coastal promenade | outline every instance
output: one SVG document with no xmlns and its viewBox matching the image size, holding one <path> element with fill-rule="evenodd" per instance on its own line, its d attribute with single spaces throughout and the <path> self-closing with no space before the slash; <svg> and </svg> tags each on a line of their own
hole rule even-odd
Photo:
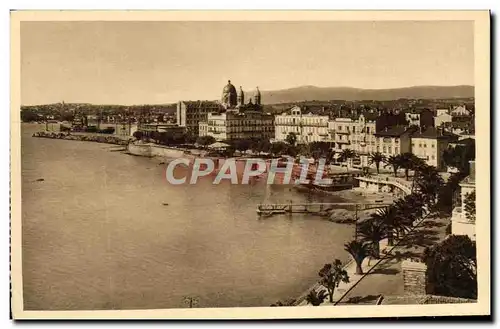
<svg viewBox="0 0 500 329">
<path fill-rule="evenodd" d="M 394 259 L 395 254 L 400 254 L 402 250 L 406 247 L 404 242 L 408 237 L 422 227 L 424 223 L 430 220 L 433 215 L 428 211 L 427 214 L 421 219 L 414 223 L 412 229 L 394 243 L 393 246 L 389 246 L 386 239 L 380 241 L 380 259 L 372 259 L 367 257 L 362 263 L 363 274 L 356 274 L 356 263 L 352 258 L 344 265 L 343 269 L 347 272 L 350 279 L 348 283 L 341 282 L 334 292 L 333 297 L 333 303 L 329 302 L 328 298 L 319 306 L 334 306 L 346 302 L 347 298 L 355 288 L 359 285 L 362 280 L 369 279 L 372 274 L 380 267 Z M 296 301 L 294 306 L 310 306 L 306 300 L 307 295 L 311 290 L 318 291 L 327 289 L 318 282 L 300 296 Z M 378 281 L 377 286 L 377 295 L 382 295 L 383 291 Z M 385 280 L 389 282 L 389 284 L 394 285 L 394 283 L 386 278 Z M 401 260 L 401 259 L 397 260 L 398 264 Z"/>
</svg>

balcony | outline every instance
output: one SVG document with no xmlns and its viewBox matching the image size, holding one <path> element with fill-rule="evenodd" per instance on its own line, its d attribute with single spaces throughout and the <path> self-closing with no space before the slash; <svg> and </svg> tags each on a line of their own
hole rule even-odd
<svg viewBox="0 0 500 329">
<path fill-rule="evenodd" d="M 341 144 L 350 144 L 350 141 L 346 140 L 337 140 L 334 142 Z"/>
<path fill-rule="evenodd" d="M 341 130 L 337 131 L 334 133 L 346 135 L 350 135 L 352 133 L 349 131 L 344 131 L 346 130 L 340 131 Z"/>
</svg>

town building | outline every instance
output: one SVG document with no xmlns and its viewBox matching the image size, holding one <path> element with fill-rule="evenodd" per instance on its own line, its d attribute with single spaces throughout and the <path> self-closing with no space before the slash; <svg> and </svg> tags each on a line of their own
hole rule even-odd
<svg viewBox="0 0 500 329">
<path fill-rule="evenodd" d="M 215 101 L 179 101 L 177 105 L 176 119 L 176 123 L 181 127 L 185 127 L 187 132 L 195 136 L 199 136 L 199 121 L 206 121 L 208 113 L 216 112 L 221 109 L 221 104 Z"/>
<path fill-rule="evenodd" d="M 237 112 L 228 111 L 221 113 L 209 113 L 206 122 L 200 122 L 199 131 L 201 136 L 212 136 L 218 141 L 241 139 L 257 138 L 272 139 L 275 135 L 274 117 L 273 115 L 255 111 Z"/>
<path fill-rule="evenodd" d="M 414 130 L 409 128 L 405 126 L 394 126 L 392 127 L 387 127 L 383 130 L 375 133 L 376 141 L 376 152 L 380 152 L 382 154 L 387 158 L 401 154 L 411 152 L 411 135 Z"/>
<path fill-rule="evenodd" d="M 164 123 L 142 123 L 138 125 L 137 130 L 141 132 L 146 136 L 151 137 L 152 132 L 161 133 L 169 133 L 175 136 L 183 136 L 186 132 L 186 127 L 183 127 L 176 124 Z"/>
<path fill-rule="evenodd" d="M 337 153 L 341 153 L 345 149 L 349 149 L 355 151 L 357 156 L 353 161 L 353 166 L 357 166 L 361 167 L 365 166 L 369 166 L 369 154 L 376 152 L 376 139 L 375 135 L 376 131 L 376 122 L 377 114 L 371 113 L 366 113 L 364 114 L 360 114 L 356 119 L 350 118 L 335 118 L 329 122 L 329 130 L 331 138 L 333 150 Z"/>
<path fill-rule="evenodd" d="M 447 113 L 442 113 L 434 117 L 434 127 L 441 127 L 444 123 L 448 122 L 452 122 L 452 120 L 453 116 Z"/>
<path fill-rule="evenodd" d="M 329 116 L 325 115 L 317 115 L 310 113 L 304 114 L 302 110 L 299 106 L 294 106 L 293 108 L 279 115 L 275 115 L 275 135 L 274 137 L 276 141 L 285 141 L 287 137 L 290 133 L 294 133 L 297 137 L 297 143 L 306 143 L 324 141 L 330 141 L 330 136 L 328 132 L 328 126 Z"/>
<path fill-rule="evenodd" d="M 206 119 L 198 121 L 198 132 L 199 136 L 211 136 L 219 141 L 239 139 L 260 138 L 271 139 L 275 137 L 274 116 L 263 112 L 261 101 L 261 94 L 257 86 L 252 98 L 245 104 L 245 94 L 241 86 L 238 92 L 229 80 L 228 83 L 223 89 L 221 99 L 217 110 L 207 113 Z"/>
<path fill-rule="evenodd" d="M 463 105 L 458 105 L 460 106 L 454 106 L 454 108 L 452 109 L 450 114 L 454 116 L 470 116 L 471 114 L 469 110 Z"/>
<path fill-rule="evenodd" d="M 446 132 L 441 128 L 430 127 L 424 130 L 417 131 L 411 135 L 411 152 L 416 156 L 424 160 L 428 165 L 436 167 L 439 170 L 445 170 L 446 166 L 443 159 L 443 154 L 448 147 L 449 143 L 456 140 L 456 136 Z"/>
<path fill-rule="evenodd" d="M 409 126 L 428 127 L 432 127 L 434 124 L 434 116 L 432 111 L 424 108 L 425 109 L 412 109 L 406 112 L 405 113 L 405 118 Z"/>
<path fill-rule="evenodd" d="M 450 109 L 446 108 L 436 108 L 435 113 L 436 116 L 439 116 L 445 114 L 450 114 Z"/>
<path fill-rule="evenodd" d="M 453 235 L 465 235 L 469 236 L 472 240 L 476 240 L 475 223 L 475 219 L 469 218 L 468 214 L 465 210 L 465 201 L 468 194 L 475 191 L 475 161 L 470 161 L 470 172 L 468 176 L 460 182 L 460 202 L 459 206 L 455 207 L 452 212 L 452 219 L 451 217 L 452 225 L 451 230 Z"/>
</svg>

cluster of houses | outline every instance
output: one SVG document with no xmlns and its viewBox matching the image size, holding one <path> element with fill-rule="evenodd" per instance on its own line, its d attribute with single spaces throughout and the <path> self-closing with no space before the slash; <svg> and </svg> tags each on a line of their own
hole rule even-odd
<svg viewBox="0 0 500 329">
<path fill-rule="evenodd" d="M 425 160 L 429 164 L 441 170 L 445 169 L 443 158 L 444 151 L 450 146 L 460 144 L 461 140 L 474 138 L 474 129 L 473 116 L 462 106 L 444 110 L 431 110 L 427 109 L 403 111 L 397 113 L 371 110 L 334 116 L 330 113 L 313 114 L 306 109 L 296 106 L 278 115 L 273 115 L 252 109 L 252 111 L 220 111 L 216 102 L 211 102 L 210 106 L 204 106 L 206 102 L 179 102 L 177 116 L 184 119 L 179 124 L 198 136 L 212 136 L 218 141 L 225 141 L 233 139 L 260 137 L 270 139 L 271 142 L 286 141 L 288 136 L 293 133 L 298 144 L 317 142 L 330 142 L 332 150 L 339 153 L 346 149 L 354 150 L 357 156 L 352 165 L 359 167 L 369 166 L 369 154 L 379 152 L 387 157 L 410 152 Z"/>
</svg>

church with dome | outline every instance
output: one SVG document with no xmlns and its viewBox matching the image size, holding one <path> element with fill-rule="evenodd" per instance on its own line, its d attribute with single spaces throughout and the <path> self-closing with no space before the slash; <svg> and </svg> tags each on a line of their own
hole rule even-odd
<svg viewBox="0 0 500 329">
<path fill-rule="evenodd" d="M 218 141 L 241 139 L 260 138 L 270 139 L 274 137 L 274 116 L 263 112 L 263 108 L 261 102 L 261 94 L 257 86 L 252 98 L 251 96 L 247 102 L 245 102 L 245 93 L 240 85 L 238 92 L 230 80 L 223 89 L 220 101 L 221 111 L 208 113 L 206 121 L 199 121 L 199 136 L 212 136 Z"/>
<path fill-rule="evenodd" d="M 261 95 L 258 86 L 246 103 L 245 98 L 246 95 L 241 86 L 237 90 L 230 80 L 223 88 L 220 100 L 216 101 L 180 101 L 177 105 L 177 122 L 179 126 L 184 127 L 186 131 L 196 136 L 212 136 L 218 141 L 254 138 L 265 138 L 269 139 L 274 138 L 274 116 L 263 112 L 263 107 L 261 101 Z"/>
<path fill-rule="evenodd" d="M 254 97 L 250 97 L 248 103 L 245 103 L 245 93 L 240 85 L 238 92 L 234 86 L 229 79 L 227 86 L 224 86 L 220 102 L 223 108 L 226 110 L 241 112 L 250 111 L 262 111 L 261 98 L 261 94 L 257 86 L 253 96 Z"/>
</svg>

